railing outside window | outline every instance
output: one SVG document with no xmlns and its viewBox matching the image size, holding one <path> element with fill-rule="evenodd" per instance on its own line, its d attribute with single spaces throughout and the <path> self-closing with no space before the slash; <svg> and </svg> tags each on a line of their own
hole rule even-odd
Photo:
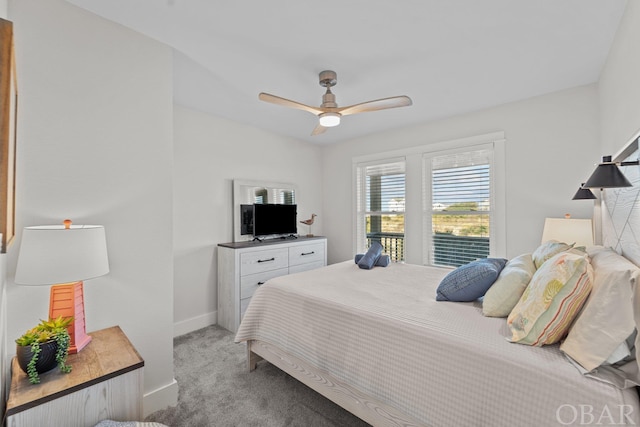
<svg viewBox="0 0 640 427">
<path fill-rule="evenodd" d="M 478 259 L 489 257 L 490 241 L 489 237 L 458 236 L 445 233 L 437 233 L 433 235 L 433 261 L 434 265 L 448 266 L 457 267 Z"/>
<path fill-rule="evenodd" d="M 384 247 L 383 253 L 388 254 L 392 262 L 399 262 L 404 260 L 404 233 L 399 233 L 372 232 L 367 234 L 367 247 L 370 247 L 372 242 L 377 241 Z"/>
<path fill-rule="evenodd" d="M 490 238 L 486 237 L 457 236 L 445 233 L 438 233 L 433 236 L 434 265 L 458 267 L 480 258 L 485 258 L 489 256 Z M 367 234 L 367 246 L 370 246 L 373 241 L 379 242 L 384 248 L 384 253 L 388 254 L 392 262 L 399 262 L 404 260 L 404 234 L 398 233 L 392 233 L 376 232 Z"/>
</svg>

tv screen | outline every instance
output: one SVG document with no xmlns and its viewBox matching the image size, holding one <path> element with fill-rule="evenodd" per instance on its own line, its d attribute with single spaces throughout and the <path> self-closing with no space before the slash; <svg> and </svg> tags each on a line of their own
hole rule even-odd
<svg viewBox="0 0 640 427">
<path fill-rule="evenodd" d="M 253 231 L 254 236 L 261 236 L 277 234 L 293 234 L 297 233 L 297 205 L 271 204 L 254 204 Z"/>
</svg>

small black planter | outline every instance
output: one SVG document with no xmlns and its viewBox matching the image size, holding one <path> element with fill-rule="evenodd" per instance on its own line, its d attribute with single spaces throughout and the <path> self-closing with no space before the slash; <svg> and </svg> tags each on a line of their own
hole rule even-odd
<svg viewBox="0 0 640 427">
<path fill-rule="evenodd" d="M 57 342 L 52 340 L 39 344 L 41 348 L 36 365 L 36 371 L 41 374 L 49 371 L 57 366 L 56 358 Z M 30 344 L 29 346 L 17 346 L 16 351 L 17 358 L 19 365 L 24 372 L 27 373 L 27 366 L 33 355 Z"/>
</svg>

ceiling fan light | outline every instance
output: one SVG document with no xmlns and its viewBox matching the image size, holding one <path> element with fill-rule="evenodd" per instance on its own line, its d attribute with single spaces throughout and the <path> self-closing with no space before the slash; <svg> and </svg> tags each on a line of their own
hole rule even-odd
<svg viewBox="0 0 640 427">
<path fill-rule="evenodd" d="M 339 113 L 327 112 L 328 113 L 323 113 L 319 115 L 319 124 L 324 127 L 333 127 L 339 125 L 341 116 Z"/>
</svg>

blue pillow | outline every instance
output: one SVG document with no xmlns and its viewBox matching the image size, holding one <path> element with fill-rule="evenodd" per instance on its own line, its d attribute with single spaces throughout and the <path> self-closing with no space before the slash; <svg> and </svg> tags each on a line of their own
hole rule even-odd
<svg viewBox="0 0 640 427">
<path fill-rule="evenodd" d="M 437 301 L 449 301 L 466 302 L 473 301 L 483 296 L 486 292 L 497 279 L 507 260 L 500 258 L 487 258 L 471 262 L 459 267 L 447 274 L 438 286 L 436 298 Z"/>
<path fill-rule="evenodd" d="M 362 258 L 358 262 L 359 268 L 364 269 L 372 269 L 381 254 L 383 249 L 382 245 L 378 242 L 374 240 L 368 250 Z"/>
<path fill-rule="evenodd" d="M 386 255 L 381 255 L 375 263 L 374 266 L 385 267 L 389 266 L 390 260 L 390 256 L 385 254 Z M 364 254 L 356 254 L 354 259 L 356 264 L 364 257 Z"/>
</svg>

